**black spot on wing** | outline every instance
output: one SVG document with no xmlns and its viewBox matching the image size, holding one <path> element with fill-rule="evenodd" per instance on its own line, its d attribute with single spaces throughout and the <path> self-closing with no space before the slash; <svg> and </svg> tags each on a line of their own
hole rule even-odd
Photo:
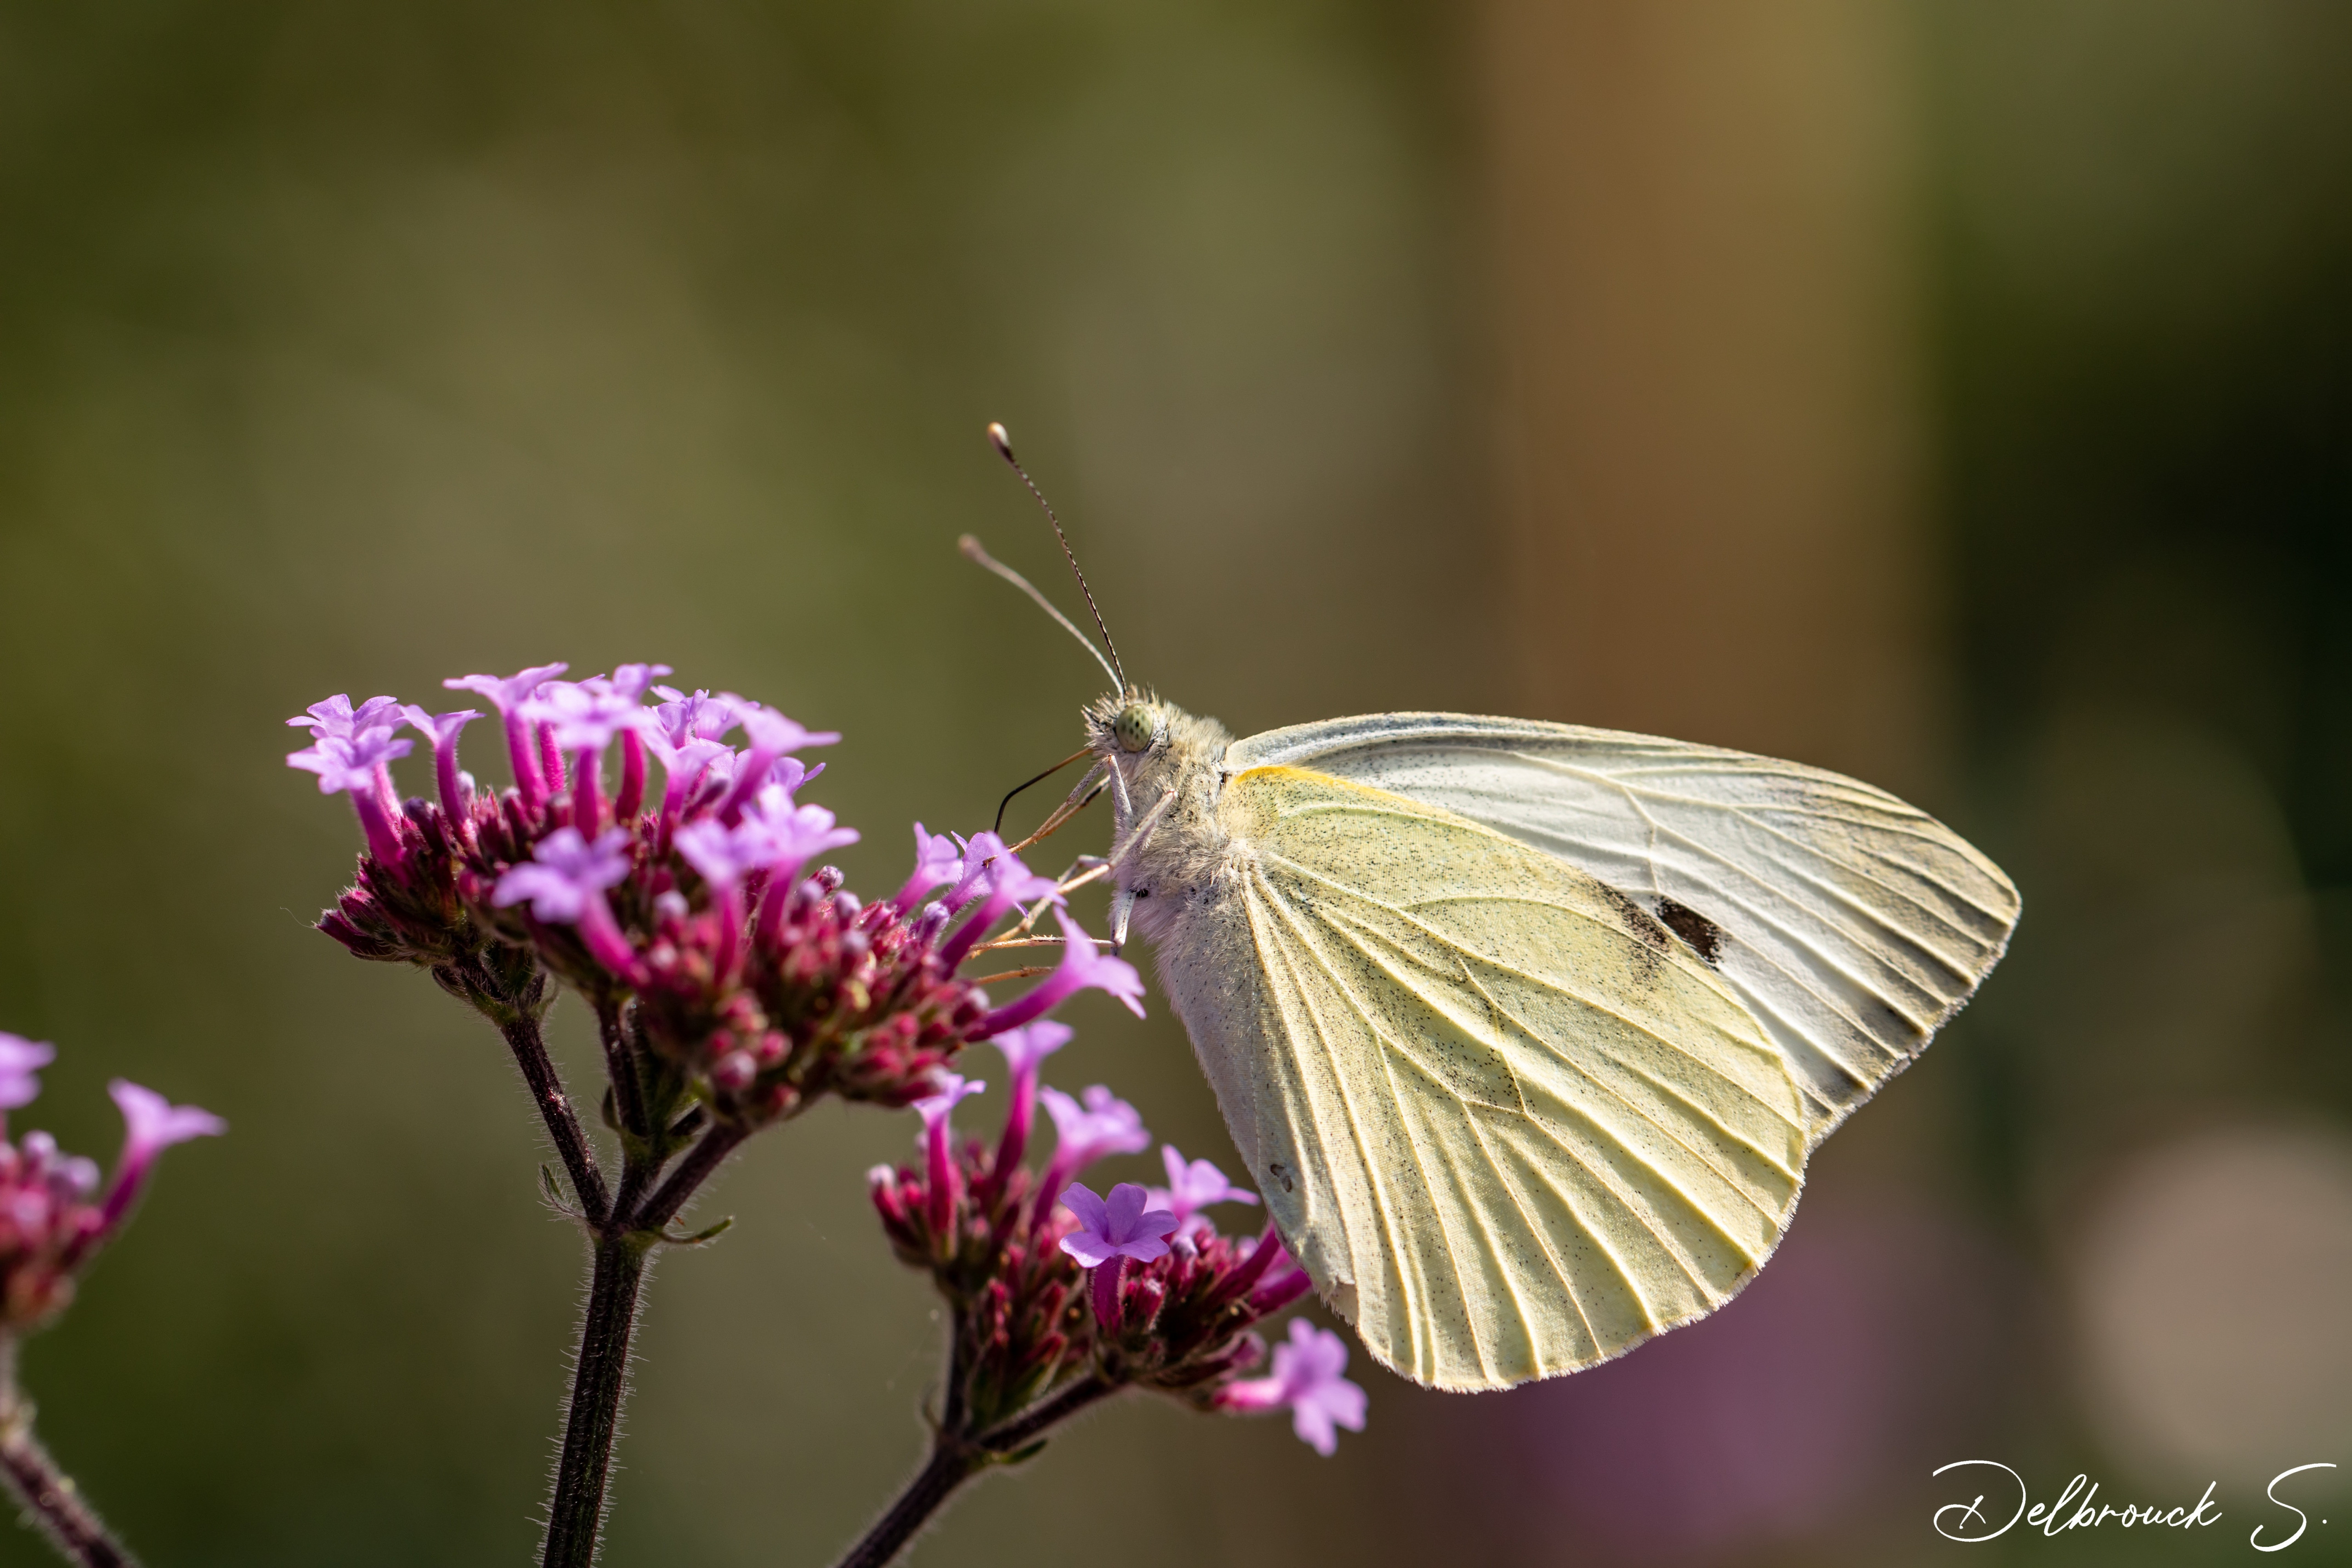
<svg viewBox="0 0 2352 1568">
<path fill-rule="evenodd" d="M 1703 915 L 1671 898 L 1661 896 L 1656 917 L 1710 966 L 1717 966 L 1725 934 L 1722 928 Z"/>
<path fill-rule="evenodd" d="M 1671 939 L 1667 928 L 1647 910 L 1629 896 L 1603 883 L 1599 888 L 1628 931 L 1654 950 L 1663 952 L 1667 950 Z"/>
</svg>

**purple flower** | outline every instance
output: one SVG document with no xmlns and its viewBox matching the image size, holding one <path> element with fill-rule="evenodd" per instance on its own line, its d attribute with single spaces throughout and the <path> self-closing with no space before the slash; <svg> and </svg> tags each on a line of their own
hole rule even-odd
<svg viewBox="0 0 2352 1568">
<path fill-rule="evenodd" d="M 831 849 L 856 843 L 861 836 L 855 829 L 837 826 L 835 813 L 820 805 L 795 805 L 787 788 L 772 783 L 760 792 L 740 826 L 764 842 L 772 858 L 768 862 L 780 883 L 788 881 L 806 860 Z"/>
<path fill-rule="evenodd" d="M 961 869 L 945 900 L 951 910 L 961 910 L 984 890 L 989 866 L 999 857 L 1009 852 L 1005 841 L 994 831 L 982 831 L 965 843 L 961 862 Z"/>
<path fill-rule="evenodd" d="M 19 1108 L 37 1099 L 40 1088 L 36 1073 L 55 1059 L 55 1047 L 46 1042 L 37 1042 L 0 1030 L 0 1112 Z"/>
<path fill-rule="evenodd" d="M 609 688 L 634 701 L 640 701 L 654 681 L 659 678 L 673 673 L 672 668 L 663 664 L 625 664 L 615 668 L 608 682 Z"/>
<path fill-rule="evenodd" d="M 892 901 L 902 916 L 917 908 L 934 889 L 959 881 L 964 873 L 965 842 L 950 835 L 929 835 L 919 821 L 914 825 L 917 850 L 915 869 Z"/>
<path fill-rule="evenodd" d="M 527 808 L 535 810 L 562 778 L 543 778 L 532 727 L 517 710 L 548 680 L 565 672 L 569 665 L 560 662 L 530 668 L 506 678 L 479 674 L 445 679 L 445 689 L 476 691 L 490 701 L 499 716 L 506 736 L 516 786 Z"/>
<path fill-rule="evenodd" d="M 1165 1189 L 1151 1189 L 1154 1202 L 1167 1207 L 1180 1217 L 1180 1235 L 1189 1237 L 1210 1227 L 1208 1219 L 1197 1211 L 1216 1203 L 1234 1202 L 1255 1205 L 1259 1201 L 1255 1194 L 1234 1187 L 1219 1169 L 1206 1159 L 1186 1163 L 1172 1143 L 1162 1147 L 1163 1162 L 1170 1183 Z"/>
<path fill-rule="evenodd" d="M 1148 1209 L 1147 1189 L 1132 1182 L 1114 1184 L 1107 1200 L 1081 1184 L 1073 1183 L 1059 1200 L 1079 1220 L 1081 1227 L 1062 1238 L 1060 1248 L 1087 1268 L 1097 1267 L 1117 1256 L 1149 1264 L 1167 1255 L 1170 1249 L 1167 1238 L 1177 1229 L 1177 1216 L 1169 1211 Z"/>
<path fill-rule="evenodd" d="M 641 706 L 636 696 L 621 690 L 611 681 L 600 676 L 580 683 L 549 681 L 517 709 L 520 715 L 536 728 L 543 752 L 572 755 L 572 824 L 584 833 L 599 831 L 604 822 L 602 766 L 604 752 L 615 736 L 635 737 L 654 722 L 654 715 Z M 625 749 L 623 816 L 633 816 L 644 790 L 642 742 Z M 551 784 L 561 771 L 561 762 L 546 764 Z"/>
<path fill-rule="evenodd" d="M 535 847 L 534 860 L 509 867 L 497 884 L 492 902 L 502 909 L 529 899 L 535 918 L 548 923 L 577 923 L 583 941 L 604 967 L 625 979 L 635 972 L 635 954 L 612 915 L 604 891 L 629 876 L 629 831 L 619 827 L 608 829 L 590 843 L 571 826 L 552 831 Z"/>
<path fill-rule="evenodd" d="M 667 781 L 662 810 L 665 822 L 672 821 L 683 811 L 716 761 L 733 756 L 731 749 L 717 740 L 691 739 L 677 744 L 663 734 L 649 733 L 644 737 L 644 743 L 662 764 Z"/>
<path fill-rule="evenodd" d="M 1177 1230 L 1177 1216 L 1166 1211 L 1147 1209 L 1147 1191 L 1137 1184 L 1116 1184 L 1106 1200 L 1081 1184 L 1072 1184 L 1060 1201 L 1079 1221 L 1079 1228 L 1060 1239 L 1061 1249 L 1094 1272 L 1092 1296 L 1097 1320 L 1107 1330 L 1116 1323 L 1118 1314 L 1118 1281 L 1128 1259 L 1149 1264 L 1171 1251 L 1166 1237 Z"/>
<path fill-rule="evenodd" d="M 389 695 L 373 698 L 354 709 L 347 694 L 339 694 L 310 706 L 304 715 L 285 721 L 289 727 L 309 727 L 313 741 L 329 739 L 348 740 L 369 729 L 391 727 L 399 705 Z"/>
<path fill-rule="evenodd" d="M 783 754 L 810 746 L 834 744 L 841 738 L 837 732 L 811 732 L 782 713 L 731 693 L 721 693 L 722 700 L 732 706 L 751 743 L 737 766 L 732 784 L 716 810 L 722 819 L 731 820 L 767 782 L 772 765 Z"/>
<path fill-rule="evenodd" d="M 1139 1152 L 1149 1146 L 1150 1136 L 1134 1107 L 1112 1095 L 1106 1086 L 1093 1085 L 1082 1090 L 1082 1101 L 1051 1087 L 1039 1091 L 1055 1125 L 1057 1139 L 1056 1164 L 1066 1163 L 1072 1175 L 1102 1157 Z"/>
<path fill-rule="evenodd" d="M 504 908 L 530 899 L 535 917 L 547 923 L 577 922 L 592 901 L 600 901 L 603 890 L 617 884 L 629 875 L 628 832 L 620 828 L 609 829 L 589 843 L 574 828 L 558 828 L 536 846 L 533 861 L 512 866 L 500 877 L 492 901 Z"/>
<path fill-rule="evenodd" d="M 373 792 L 377 789 L 376 769 L 413 751 L 412 742 L 395 738 L 391 728 L 382 727 L 366 730 L 351 738 L 325 737 L 303 751 L 288 754 L 289 766 L 320 774 L 320 794 Z"/>
<path fill-rule="evenodd" d="M 960 889 L 978 879 L 989 888 L 985 900 L 939 948 L 942 964 L 951 969 L 961 963 L 991 926 L 1018 905 L 1034 899 L 1045 899 L 1058 904 L 1063 899 L 1057 880 L 1032 873 L 1016 855 L 999 842 L 984 862 L 976 862 L 958 885 Z M 994 834 L 977 836 L 969 849 L 973 856 L 982 852 L 982 840 L 995 840 Z M 951 908 L 959 901 L 950 898 Z"/>
<path fill-rule="evenodd" d="M 1025 1026 L 1003 1032 L 990 1042 L 1003 1053 L 1013 1071 L 1012 1101 L 993 1166 L 995 1179 L 1001 1184 L 1022 1161 L 1034 1118 L 1039 1075 L 1044 1059 L 1067 1044 L 1075 1033 L 1069 1026 L 1051 1020 L 1041 1020 Z"/>
<path fill-rule="evenodd" d="M 654 710 L 659 730 L 673 748 L 682 748 L 696 741 L 718 742 L 735 727 L 740 719 L 732 701 L 698 689 L 689 696 L 669 687 L 655 687 L 654 692 L 667 700 Z"/>
<path fill-rule="evenodd" d="M 1303 1319 L 1291 1320 L 1288 1342 L 1274 1347 L 1272 1376 L 1230 1384 L 1217 1397 L 1221 1407 L 1243 1412 L 1290 1408 L 1296 1435 L 1327 1458 L 1335 1453 L 1337 1426 L 1360 1432 L 1365 1425 L 1368 1399 L 1365 1390 L 1343 1375 L 1350 1354 L 1342 1338 Z"/>
<path fill-rule="evenodd" d="M 399 710 L 404 722 L 426 737 L 434 751 L 436 787 L 443 811 L 454 832 L 467 823 L 470 802 L 458 768 L 457 751 L 459 735 L 466 724 L 482 716 L 478 710 L 463 710 L 435 715 L 417 705 L 405 705 Z"/>
<path fill-rule="evenodd" d="M 390 778 L 389 763 L 411 752 L 413 742 L 394 737 L 389 726 L 366 729 L 348 740 L 329 736 L 316 740 L 310 748 L 287 755 L 289 766 L 318 773 L 321 794 L 348 793 L 362 826 L 372 856 L 386 866 L 398 866 L 404 855 L 394 820 L 401 809 Z"/>
<path fill-rule="evenodd" d="M 772 866 L 780 856 L 772 837 L 756 825 L 747 822 L 731 828 L 713 819 L 703 819 L 680 826 L 674 835 L 677 850 L 714 889 L 732 892 L 750 873 Z"/>
<path fill-rule="evenodd" d="M 1041 1016 L 1075 993 L 1085 988 L 1102 988 L 1120 1000 L 1136 1016 L 1144 1016 L 1142 978 L 1131 964 L 1100 951 L 1096 944 L 1063 910 L 1055 913 L 1064 935 L 1064 958 L 1054 973 L 1024 996 L 983 1016 L 974 1032 L 975 1038 L 985 1038 Z"/>
<path fill-rule="evenodd" d="M 1083 1104 L 1057 1089 L 1044 1088 L 1039 1092 L 1056 1128 L 1056 1148 L 1040 1188 L 1034 1221 L 1041 1224 L 1068 1181 L 1101 1157 L 1139 1152 L 1150 1146 L 1150 1136 L 1134 1107 L 1114 1097 L 1106 1086 L 1095 1085 L 1083 1090 Z"/>
<path fill-rule="evenodd" d="M 618 732 L 653 721 L 653 714 L 641 706 L 636 695 L 624 693 L 607 680 L 598 678 L 580 683 L 549 681 L 538 693 L 520 705 L 519 710 L 528 721 L 551 726 L 557 747 L 567 753 L 591 750 L 600 754 Z"/>
<path fill-rule="evenodd" d="M 108 1089 L 124 1118 L 126 1129 L 125 1142 L 104 1206 L 103 1227 L 111 1229 L 133 1204 L 155 1160 L 165 1148 L 198 1137 L 225 1133 L 227 1125 L 219 1117 L 194 1106 L 173 1106 L 163 1095 L 126 1080 L 114 1079 Z"/>
<path fill-rule="evenodd" d="M 986 1089 L 983 1081 L 969 1081 L 956 1073 L 941 1070 L 933 1077 L 938 1091 L 910 1103 L 923 1121 L 923 1143 L 926 1152 L 929 1215 L 934 1237 L 946 1237 L 956 1199 L 957 1174 L 951 1155 L 950 1117 L 958 1102 Z"/>
</svg>

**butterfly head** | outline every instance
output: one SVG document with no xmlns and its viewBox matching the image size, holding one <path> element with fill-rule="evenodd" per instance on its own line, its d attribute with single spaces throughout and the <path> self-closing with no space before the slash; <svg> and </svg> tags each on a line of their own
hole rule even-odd
<svg viewBox="0 0 2352 1568">
<path fill-rule="evenodd" d="M 1087 710 L 1089 748 L 1103 761 L 1128 767 L 1143 759 L 1168 736 L 1170 722 L 1178 711 L 1145 689 L 1133 687 L 1098 700 Z"/>
<path fill-rule="evenodd" d="M 1165 730 L 1165 721 L 1155 705 L 1143 701 L 1129 701 L 1121 706 L 1108 725 L 1109 736 L 1120 752 L 1131 754 L 1146 752 Z"/>
</svg>

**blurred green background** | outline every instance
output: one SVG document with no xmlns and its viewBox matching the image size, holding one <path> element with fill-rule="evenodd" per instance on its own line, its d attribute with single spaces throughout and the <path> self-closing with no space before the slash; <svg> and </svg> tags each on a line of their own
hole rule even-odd
<svg viewBox="0 0 2352 1568">
<path fill-rule="evenodd" d="M 908 825 L 982 826 L 1003 789 L 1070 749 L 1093 667 L 952 544 L 968 529 L 1066 598 L 1050 538 L 978 434 L 1001 417 L 1069 521 L 1130 670 L 1241 731 L 1361 710 L 1442 707 L 1617 724 L 1793 754 L 1895 785 L 1977 837 L 2026 892 L 2018 946 L 1969 1015 L 1824 1152 L 1790 1246 L 1750 1294 L 1708 1323 L 1565 1384 L 1470 1401 L 1420 1393 L 1365 1364 L 1372 1426 L 1322 1461 L 1283 1426 L 1122 1404 L 972 1494 L 916 1552 L 924 1563 L 1928 1562 L 1940 1463 L 2002 1457 L 2045 1498 L 2084 1468 L 2117 1501 L 2223 1492 L 2226 1523 L 2193 1539 L 2010 1537 L 1980 1555 L 2088 1562 L 2235 1560 L 2276 1470 L 2352 1454 L 2352 24 L 2341 7 L 2273 0 L 1626 7 L 1406 3 L 353 5 L 0 5 L 0 1026 L 60 1045 L 31 1124 L 96 1154 L 118 1136 L 102 1083 L 121 1073 L 226 1115 L 231 1136 L 173 1152 L 138 1226 L 25 1362 L 48 1443 L 153 1564 L 513 1563 L 530 1552 L 582 1267 L 575 1240 L 538 1201 L 534 1125 L 498 1040 L 417 975 L 355 963 L 306 926 L 351 867 L 350 816 L 282 765 L 285 716 L 332 690 L 428 701 L 445 674 L 653 658 L 847 734 L 814 795 L 867 834 L 842 861 L 861 889 L 903 875 Z M 936 1346 L 928 1288 L 888 1260 L 859 1173 L 907 1147 L 912 1118 L 829 1108 L 751 1147 L 702 1206 L 740 1217 L 720 1247 L 664 1260 L 650 1293 L 607 1560 L 727 1565 L 829 1562 L 915 1463 Z M 1112 1083 L 1190 1155 L 1228 1150 L 1180 1029 L 1093 1005 L 1055 1079 Z M 2352 1496 L 2341 1501 L 2297 1560 L 2352 1562 Z M 45 1561 L 30 1536 L 0 1531 L 0 1563 Z"/>
</svg>

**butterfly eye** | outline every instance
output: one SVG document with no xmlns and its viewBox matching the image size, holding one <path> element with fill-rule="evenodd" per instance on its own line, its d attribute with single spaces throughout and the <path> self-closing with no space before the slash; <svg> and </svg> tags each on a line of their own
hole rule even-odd
<svg viewBox="0 0 2352 1568">
<path fill-rule="evenodd" d="M 1139 705 L 1131 705 L 1121 710 L 1112 721 L 1111 731 L 1122 750 L 1131 753 L 1142 752 L 1150 746 L 1157 732 L 1156 717 L 1150 710 Z"/>
</svg>

